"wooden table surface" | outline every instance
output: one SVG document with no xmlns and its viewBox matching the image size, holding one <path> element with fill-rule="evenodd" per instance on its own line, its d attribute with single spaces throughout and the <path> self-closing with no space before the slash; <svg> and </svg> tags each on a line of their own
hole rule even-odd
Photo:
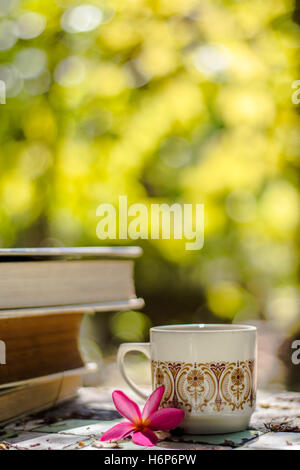
<svg viewBox="0 0 300 470">
<path fill-rule="evenodd" d="M 146 448 L 135 445 L 128 439 L 116 444 L 99 443 L 99 439 L 102 433 L 121 420 L 119 415 L 114 408 L 111 398 L 112 389 L 100 387 L 96 388 L 83 388 L 79 390 L 78 398 L 53 409 L 11 423 L 1 428 L 0 433 L 0 450 L 99 450 L 113 448 L 124 450 L 134 449 L 138 450 Z M 168 433 L 161 433 L 159 441 L 155 447 L 146 449 L 165 451 L 174 449 L 187 450 L 191 449 L 195 450 L 268 449 L 300 450 L 300 393 L 286 392 L 271 393 L 262 391 L 258 393 L 257 407 L 252 417 L 249 429 L 238 433 L 219 435 L 197 436 L 174 436 Z M 123 390 L 138 402 L 129 391 Z"/>
</svg>

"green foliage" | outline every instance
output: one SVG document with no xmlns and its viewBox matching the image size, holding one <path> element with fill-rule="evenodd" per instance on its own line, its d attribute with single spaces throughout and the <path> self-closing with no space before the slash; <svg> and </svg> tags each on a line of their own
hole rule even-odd
<svg viewBox="0 0 300 470">
<path fill-rule="evenodd" d="M 155 0 L 93 0 L 80 2 L 69 0 L 34 0 L 12 1 L 0 0 L 0 78 L 7 84 L 7 104 L 0 106 L 0 234 L 2 246 L 44 243 L 62 243 L 68 245 L 99 244 L 96 235 L 96 207 L 103 202 L 117 203 L 119 195 L 126 194 L 130 202 L 205 203 L 205 247 L 198 253 L 188 253 L 181 241 L 150 240 L 144 243 L 145 255 L 139 267 L 139 290 L 146 298 L 157 295 L 169 299 L 170 308 L 159 321 L 180 320 L 179 312 L 172 318 L 172 299 L 187 292 L 195 301 L 181 315 L 184 322 L 188 317 L 199 321 L 208 310 L 225 320 L 255 318 L 263 314 L 288 329 L 298 323 L 299 219 L 299 115 L 291 100 L 292 82 L 298 78 L 299 26 L 292 20 L 293 2 L 289 0 Z"/>
</svg>

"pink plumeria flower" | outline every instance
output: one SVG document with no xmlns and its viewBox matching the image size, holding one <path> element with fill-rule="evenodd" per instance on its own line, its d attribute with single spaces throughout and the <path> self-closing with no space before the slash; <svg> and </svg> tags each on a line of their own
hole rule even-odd
<svg viewBox="0 0 300 470">
<path fill-rule="evenodd" d="M 116 425 L 102 435 L 100 441 L 114 441 L 131 436 L 134 443 L 138 445 L 147 446 L 154 446 L 159 439 L 153 431 L 161 430 L 168 431 L 175 428 L 180 424 L 184 417 L 184 411 L 176 408 L 166 408 L 158 409 L 164 392 L 164 386 L 160 386 L 149 397 L 146 402 L 142 413 L 136 403 L 129 398 L 121 391 L 114 391 L 112 397 L 116 408 L 120 414 L 130 421 L 120 423 Z"/>
</svg>

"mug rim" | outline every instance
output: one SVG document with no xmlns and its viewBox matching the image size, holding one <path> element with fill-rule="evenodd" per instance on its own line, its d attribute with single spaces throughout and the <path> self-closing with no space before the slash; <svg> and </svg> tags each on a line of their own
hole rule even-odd
<svg viewBox="0 0 300 470">
<path fill-rule="evenodd" d="M 202 333 L 200 334 L 209 333 L 235 333 L 256 332 L 257 328 L 254 325 L 236 324 L 206 323 L 194 323 L 192 324 L 178 324 L 155 326 L 150 329 L 151 332 L 170 333 L 196 333 L 194 334 Z"/>
</svg>

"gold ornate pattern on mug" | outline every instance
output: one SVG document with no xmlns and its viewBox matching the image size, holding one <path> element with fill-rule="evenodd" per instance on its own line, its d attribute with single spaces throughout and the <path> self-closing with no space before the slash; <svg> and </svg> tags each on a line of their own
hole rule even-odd
<svg viewBox="0 0 300 470">
<path fill-rule="evenodd" d="M 225 411 L 233 412 L 236 410 L 243 410 L 247 407 L 253 408 L 255 404 L 256 391 L 255 388 L 255 360 L 245 360 L 247 361 L 227 362 L 194 363 L 159 361 L 152 361 L 152 374 L 154 389 L 161 385 L 165 385 L 165 391 L 162 402 L 162 407 L 175 407 L 184 409 L 186 413 L 195 414 L 212 411 L 216 412 Z"/>
</svg>

